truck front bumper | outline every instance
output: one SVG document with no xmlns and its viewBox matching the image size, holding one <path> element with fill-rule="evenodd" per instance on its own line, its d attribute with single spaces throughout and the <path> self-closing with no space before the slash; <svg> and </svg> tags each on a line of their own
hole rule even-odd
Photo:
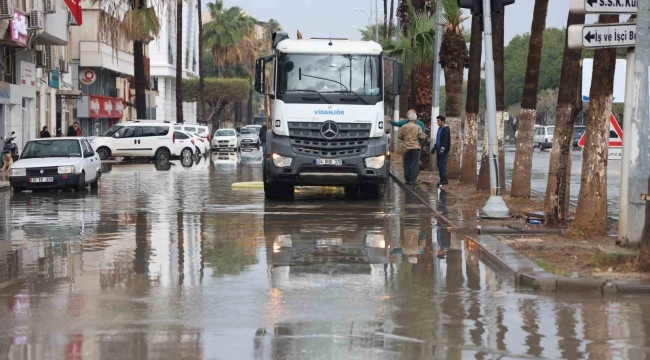
<svg viewBox="0 0 650 360">
<path fill-rule="evenodd" d="M 363 154 L 351 156 L 343 156 L 336 159 L 342 160 L 342 165 L 334 166 L 316 165 L 316 160 L 323 158 L 316 155 L 307 155 L 294 152 L 291 147 L 289 137 L 274 136 L 268 149 L 268 154 L 265 159 L 266 163 L 267 178 L 277 181 L 287 181 L 299 186 L 338 186 L 369 183 L 384 183 L 388 181 L 390 157 L 388 155 L 388 143 L 382 138 L 370 138 L 367 150 Z M 383 155 L 387 156 L 383 168 L 377 169 L 366 168 L 364 159 Z M 292 159 L 290 167 L 276 167 L 272 158 L 273 153 Z"/>
</svg>

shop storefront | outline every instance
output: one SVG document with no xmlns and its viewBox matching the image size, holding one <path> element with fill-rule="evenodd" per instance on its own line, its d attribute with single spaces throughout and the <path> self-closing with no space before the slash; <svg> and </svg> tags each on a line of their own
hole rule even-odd
<svg viewBox="0 0 650 360">
<path fill-rule="evenodd" d="M 81 126 L 83 136 L 98 136 L 102 134 L 121 120 L 123 115 L 123 100 L 119 98 L 96 95 L 92 95 L 83 96 L 82 100 L 77 103 L 76 112 L 76 117 Z"/>
</svg>

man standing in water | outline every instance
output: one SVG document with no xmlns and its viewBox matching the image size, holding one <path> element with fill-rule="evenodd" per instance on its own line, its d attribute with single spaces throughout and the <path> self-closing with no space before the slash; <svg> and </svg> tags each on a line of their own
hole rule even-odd
<svg viewBox="0 0 650 360">
<path fill-rule="evenodd" d="M 425 140 L 425 134 L 421 127 L 416 124 L 417 118 L 417 114 L 414 112 L 409 112 L 407 124 L 400 128 L 398 135 L 398 139 L 402 141 L 403 153 L 403 164 L 405 181 L 407 185 L 415 185 L 418 177 L 420 152 L 421 146 L 419 142 Z"/>
<path fill-rule="evenodd" d="M 436 118 L 439 128 L 437 134 L 436 143 L 431 153 L 437 153 L 437 164 L 439 171 L 440 181 L 436 184 L 439 186 L 448 184 L 447 173 L 447 163 L 449 151 L 451 146 L 450 131 L 449 127 L 446 124 L 446 117 L 441 115 Z"/>
</svg>

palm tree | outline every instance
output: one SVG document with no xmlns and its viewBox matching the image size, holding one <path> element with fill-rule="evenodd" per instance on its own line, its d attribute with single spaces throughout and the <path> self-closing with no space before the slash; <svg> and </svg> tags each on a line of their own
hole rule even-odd
<svg viewBox="0 0 650 360">
<path fill-rule="evenodd" d="M 183 112 L 183 95 L 182 91 L 183 59 L 183 44 L 182 40 L 183 28 L 182 30 L 183 22 L 183 0 L 176 0 L 176 24 L 177 28 L 176 37 L 177 46 L 176 57 L 176 115 L 177 123 L 181 124 L 184 123 Z"/>
<path fill-rule="evenodd" d="M 581 51 L 568 48 L 568 32 L 567 32 L 561 73 L 561 77 L 556 114 L 556 124 L 554 134 L 554 145 L 551 151 L 551 158 L 549 164 L 549 173 L 544 208 L 548 225 L 565 225 L 569 208 L 569 197 L 573 132 L 576 117 L 582 109 L 582 102 L 578 95 L 578 86 L 580 82 L 581 64 L 580 66 Z M 574 14 L 570 13 L 567 22 L 567 30 L 571 25 L 584 24 L 585 20 L 585 15 Z"/>
<path fill-rule="evenodd" d="M 447 123 L 450 127 L 452 148 L 449 150 L 448 173 L 449 178 L 459 178 L 460 174 L 460 158 L 462 146 L 461 135 L 462 95 L 464 69 L 468 66 L 469 61 L 467 49 L 463 35 L 463 26 L 462 24 L 465 19 L 455 0 L 445 0 L 441 3 L 444 9 L 444 27 L 443 38 L 440 51 L 440 62 L 445 74 L 446 106 L 446 115 Z"/>
<path fill-rule="evenodd" d="M 475 185 L 477 181 L 477 160 L 478 119 L 480 94 L 481 70 L 482 35 L 480 27 L 481 20 L 479 16 L 472 16 L 472 23 L 470 43 L 469 66 L 469 75 L 467 85 L 466 118 L 465 129 L 465 141 L 463 151 L 463 160 L 461 170 L 461 182 Z"/>
<path fill-rule="evenodd" d="M 582 174 L 578 205 L 575 217 L 574 225 L 588 235 L 603 236 L 607 234 L 607 174 L 609 127 L 609 118 L 611 114 L 614 74 L 616 59 L 616 48 L 596 50 L 594 54 L 594 65 L 590 92 L 589 115 L 585 137 L 586 141 L 583 154 Z M 600 15 L 599 23 L 617 23 L 619 15 Z"/>
<path fill-rule="evenodd" d="M 92 0 L 93 5 L 97 5 L 101 9 L 98 24 L 99 39 L 108 44 L 115 50 L 119 48 L 122 38 L 133 42 L 135 97 L 137 119 L 147 119 L 145 92 L 148 86 L 145 75 L 144 54 L 143 46 L 160 34 L 160 24 L 155 8 L 164 8 L 166 0 L 149 0 L 149 7 L 146 0 L 122 0 L 114 2 L 107 0 Z M 122 14 L 123 8 L 129 9 L 124 15 L 122 23 L 118 20 Z"/>
<path fill-rule="evenodd" d="M 383 38 L 385 38 L 389 36 L 389 31 L 388 12 L 388 0 L 383 0 L 384 10 L 384 25 L 383 23 L 384 31 L 385 31 L 384 34 Z"/>
<path fill-rule="evenodd" d="M 396 0 L 391 0 L 390 11 L 389 25 L 388 30 L 389 30 L 388 35 L 389 39 L 392 35 L 392 29 L 394 25 L 394 1 Z"/>
<path fill-rule="evenodd" d="M 538 95 L 538 89 L 543 41 L 543 33 L 545 29 L 548 6 L 549 0 L 536 0 L 535 3 L 527 64 L 522 103 L 522 111 L 518 123 L 518 134 L 516 142 L 516 148 L 515 161 L 511 193 L 512 197 L 529 198 L 531 193 L 530 189 L 531 179 L 535 117 Z"/>
</svg>

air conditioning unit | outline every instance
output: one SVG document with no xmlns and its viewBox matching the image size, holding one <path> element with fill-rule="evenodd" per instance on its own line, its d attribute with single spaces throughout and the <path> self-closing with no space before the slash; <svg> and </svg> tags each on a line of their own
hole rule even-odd
<svg viewBox="0 0 650 360">
<path fill-rule="evenodd" d="M 66 61 L 61 59 L 59 63 L 59 67 L 60 71 L 62 74 L 67 73 L 69 73 L 69 63 Z"/>
<path fill-rule="evenodd" d="M 0 19 L 8 19 L 13 18 L 14 12 L 11 0 L 0 0 Z"/>
<path fill-rule="evenodd" d="M 44 0 L 44 13 L 55 13 L 56 11 L 56 0 Z"/>
<path fill-rule="evenodd" d="M 45 45 L 44 48 L 45 58 L 44 65 L 43 67 L 45 72 L 52 72 L 56 70 L 53 51 L 53 46 L 49 45 Z"/>
<path fill-rule="evenodd" d="M 45 51 L 43 50 L 36 50 L 36 54 L 35 63 L 37 68 L 43 68 L 45 65 Z"/>
<path fill-rule="evenodd" d="M 71 26 L 79 26 L 79 23 L 78 25 L 77 21 L 72 14 L 68 12 L 68 25 Z M 5 0 L 0 0 L 0 1 L 4 1 Z"/>
<path fill-rule="evenodd" d="M 44 16 L 42 11 L 40 10 L 35 9 L 30 11 L 29 20 L 29 24 L 28 29 L 31 30 L 42 30 L 43 28 L 43 21 Z"/>
</svg>

